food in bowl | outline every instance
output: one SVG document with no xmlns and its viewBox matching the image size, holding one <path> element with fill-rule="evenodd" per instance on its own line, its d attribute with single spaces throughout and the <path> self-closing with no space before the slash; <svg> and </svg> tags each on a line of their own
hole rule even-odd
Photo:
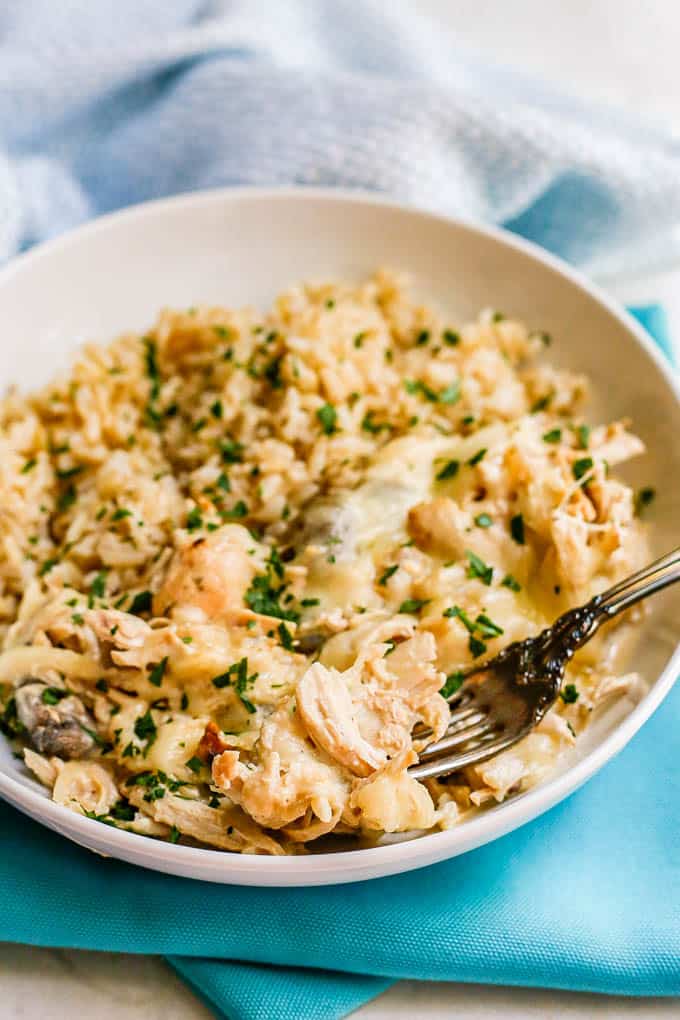
<svg viewBox="0 0 680 1020">
<path fill-rule="evenodd" d="M 419 783 L 406 771 L 419 754 L 418 725 L 424 723 L 437 739 L 447 727 L 447 698 L 461 685 L 463 672 L 643 564 L 648 550 L 633 491 L 613 476 L 615 466 L 644 451 L 624 422 L 589 427 L 580 414 L 588 382 L 545 361 L 549 337 L 491 309 L 461 327 L 414 300 L 402 279 L 383 270 L 360 284 L 297 285 L 280 296 L 268 313 L 211 307 L 162 312 L 153 330 L 82 350 L 65 378 L 30 396 L 11 391 L 0 407 L 0 594 L 2 727 L 21 742 L 26 764 L 59 804 L 101 821 L 147 835 L 234 851 L 279 854 L 304 852 L 330 834 L 364 844 L 388 833 L 412 833 L 454 825 L 487 802 L 496 802 L 538 781 L 573 743 L 598 704 L 639 682 L 620 663 L 628 625 L 612 626 L 573 659 L 558 704 L 517 747 L 442 780 Z"/>
</svg>

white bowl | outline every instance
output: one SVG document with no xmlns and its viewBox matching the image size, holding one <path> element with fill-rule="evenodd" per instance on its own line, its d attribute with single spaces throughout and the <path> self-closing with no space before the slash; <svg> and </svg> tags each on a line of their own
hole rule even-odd
<svg viewBox="0 0 680 1020">
<path fill-rule="evenodd" d="M 680 475 L 680 397 L 676 379 L 648 337 L 628 315 L 563 263 L 537 247 L 504 232 L 421 213 L 364 194 L 306 190 L 222 190 L 151 203 L 104 218 L 16 259 L 0 273 L 0 316 L 4 337 L 1 381 L 34 388 L 63 366 L 71 350 L 86 339 L 108 340 L 127 328 L 145 329 L 164 305 L 268 303 L 281 289 L 302 279 L 357 278 L 381 265 L 409 271 L 422 295 L 443 307 L 455 322 L 491 305 L 553 334 L 552 359 L 559 365 L 583 371 L 593 380 L 600 395 L 592 413 L 608 419 L 630 416 L 649 453 L 632 464 L 625 475 L 632 484 L 654 485 L 660 495 L 654 510 L 654 548 L 661 553 L 678 543 L 678 488 L 672 481 Z M 108 827 L 52 803 L 0 738 L 0 795 L 36 820 L 89 849 L 160 871 L 214 882 L 269 886 L 303 886 L 355 881 L 402 872 L 448 858 L 484 844 L 533 819 L 575 790 L 629 741 L 671 688 L 678 667 L 677 600 L 669 594 L 658 599 L 633 662 L 648 682 L 648 692 L 637 702 L 622 700 L 598 718 L 547 782 L 447 831 L 363 850 L 287 858 L 239 855 L 169 844 Z"/>
</svg>

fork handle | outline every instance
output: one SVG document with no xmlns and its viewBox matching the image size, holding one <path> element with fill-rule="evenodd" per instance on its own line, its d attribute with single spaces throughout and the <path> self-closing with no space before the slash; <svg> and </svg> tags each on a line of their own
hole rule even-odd
<svg viewBox="0 0 680 1020">
<path fill-rule="evenodd" d="M 598 596 L 598 610 L 606 618 L 612 618 L 648 596 L 680 580 L 680 548 L 675 549 L 639 571 L 619 582 Z"/>
</svg>

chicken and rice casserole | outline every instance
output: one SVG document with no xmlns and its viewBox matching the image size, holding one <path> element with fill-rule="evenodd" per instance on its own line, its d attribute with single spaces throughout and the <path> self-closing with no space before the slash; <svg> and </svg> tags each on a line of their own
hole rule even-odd
<svg viewBox="0 0 680 1020">
<path fill-rule="evenodd" d="M 388 834 L 451 826 L 488 801 L 497 802 L 537 781 L 574 742 L 597 704 L 637 682 L 616 665 L 627 624 L 611 629 L 575 656 L 557 705 L 525 741 L 491 760 L 438 781 L 417 782 L 406 770 L 419 754 L 413 728 L 424 723 L 437 739 L 447 728 L 448 698 L 461 685 L 461 672 L 545 624 L 643 563 L 647 549 L 632 490 L 613 476 L 615 466 L 644 450 L 623 422 L 588 426 L 578 412 L 587 389 L 584 377 L 550 367 L 544 356 L 550 338 L 490 309 L 462 328 L 415 301 L 401 278 L 382 270 L 360 285 L 300 285 L 282 294 L 268 313 L 212 307 L 162 312 L 153 330 L 82 350 L 64 378 L 31 395 L 11 391 L 0 406 L 0 714 L 3 731 L 19 741 L 26 764 L 58 803 L 106 823 L 156 837 L 242 852 L 301 853 L 330 832 L 363 843 Z"/>
</svg>

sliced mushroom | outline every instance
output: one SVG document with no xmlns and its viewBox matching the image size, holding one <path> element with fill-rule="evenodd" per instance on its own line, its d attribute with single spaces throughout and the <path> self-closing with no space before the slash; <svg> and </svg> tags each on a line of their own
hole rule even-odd
<svg viewBox="0 0 680 1020">
<path fill-rule="evenodd" d="M 94 748 L 95 740 L 91 733 L 96 730 L 95 721 L 77 696 L 66 693 L 54 703 L 54 695 L 45 694 L 56 690 L 43 680 L 35 678 L 28 678 L 16 689 L 15 696 L 18 717 L 25 728 L 31 744 L 40 753 L 49 756 L 56 756 L 68 760 L 84 757 Z"/>
</svg>

